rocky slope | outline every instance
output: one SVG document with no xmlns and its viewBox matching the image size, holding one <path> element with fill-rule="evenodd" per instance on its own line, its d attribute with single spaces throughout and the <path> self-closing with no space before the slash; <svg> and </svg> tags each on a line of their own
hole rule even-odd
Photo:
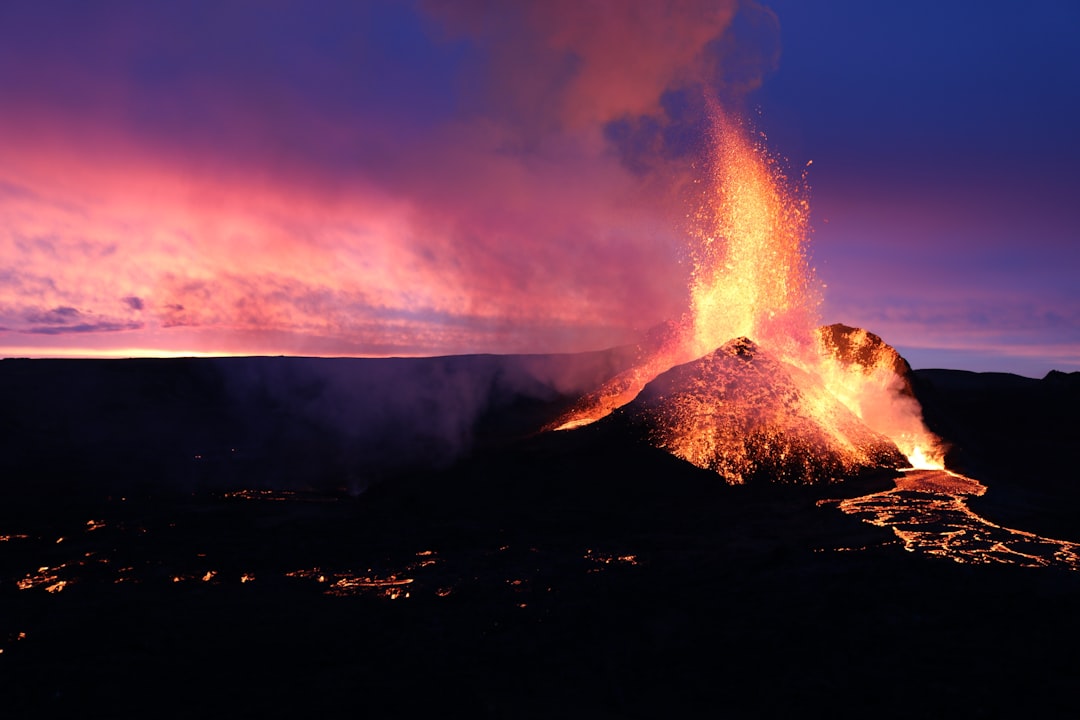
<svg viewBox="0 0 1080 720">
<path fill-rule="evenodd" d="M 819 379 L 781 362 L 747 338 L 737 338 L 697 360 L 674 367 L 647 384 L 637 398 L 611 416 L 610 424 L 627 426 L 645 434 L 651 443 L 697 466 L 712 469 L 733 484 L 768 481 L 786 483 L 826 482 L 873 468 L 905 466 L 906 460 L 889 440 L 868 428 L 821 385 Z"/>
</svg>

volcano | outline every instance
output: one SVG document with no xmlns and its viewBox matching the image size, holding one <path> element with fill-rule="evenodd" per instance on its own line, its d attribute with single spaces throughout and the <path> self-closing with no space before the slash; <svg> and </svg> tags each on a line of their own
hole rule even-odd
<svg viewBox="0 0 1080 720">
<path fill-rule="evenodd" d="M 609 424 L 627 424 L 654 445 L 701 468 L 712 469 L 732 485 L 770 479 L 782 483 L 819 483 L 857 474 L 870 468 L 941 467 L 940 442 L 925 426 L 911 386 L 911 369 L 896 351 L 871 332 L 838 324 L 819 328 L 820 285 L 807 255 L 809 205 L 804 187 L 791 180 L 761 142 L 752 140 L 747 128 L 715 106 L 711 108 L 712 135 L 701 187 L 700 207 L 688 216 L 688 256 L 691 266 L 685 315 L 650 332 L 630 367 L 582 397 L 547 429 L 569 430 L 601 420 L 624 408 Z"/>
<path fill-rule="evenodd" d="M 813 483 L 837 480 L 869 469 L 907 467 L 907 459 L 889 438 L 871 429 L 828 390 L 819 377 L 779 359 L 746 337 L 731 340 L 710 354 L 667 370 L 648 383 L 635 399 L 600 422 L 624 426 L 647 438 L 648 442 L 702 468 L 713 470 L 731 484 L 758 482 Z"/>
</svg>

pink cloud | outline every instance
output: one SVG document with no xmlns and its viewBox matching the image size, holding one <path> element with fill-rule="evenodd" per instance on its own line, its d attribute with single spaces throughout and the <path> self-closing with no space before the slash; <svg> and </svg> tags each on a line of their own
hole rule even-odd
<svg viewBox="0 0 1080 720">
<path fill-rule="evenodd" d="M 534 165 L 478 147 L 431 145 L 423 181 L 387 191 L 361 179 L 340 182 L 333 192 L 286 179 L 245 179 L 236 174 L 221 181 L 151 162 L 117 142 L 110 163 L 96 166 L 76 155 L 42 154 L 15 158 L 13 176 L 27 191 L 0 204 L 5 230 L 0 237 L 0 256 L 12 270 L 0 293 L 0 307 L 11 344 L 13 332 L 31 332 L 30 323 L 17 321 L 26 308 L 75 307 L 84 313 L 111 318 L 111 327 L 136 329 L 131 316 L 158 327 L 212 327 L 230 331 L 265 330 L 338 338 L 343 347 L 408 347 L 410 327 L 417 352 L 542 349 L 556 337 L 561 350 L 616 340 L 678 308 L 681 271 L 659 205 L 641 201 L 633 179 L 612 159 L 571 155 L 571 181 L 564 179 L 569 166 L 541 160 Z M 377 337 L 379 327 L 397 339 L 385 343 Z M 140 308 L 124 298 L 139 298 Z"/>
</svg>

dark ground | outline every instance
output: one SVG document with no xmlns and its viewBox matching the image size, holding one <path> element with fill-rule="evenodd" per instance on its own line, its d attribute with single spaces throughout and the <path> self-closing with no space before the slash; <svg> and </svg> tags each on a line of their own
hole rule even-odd
<svg viewBox="0 0 1080 720">
<path fill-rule="evenodd" d="M 442 400 L 413 405 L 354 379 L 364 361 L 214 361 L 0 361 L 2 479 L 0 517 L 0 677 L 5 717 L 259 715 L 539 717 L 1000 717 L 1076 717 L 1080 709 L 1080 572 L 964 564 L 904 552 L 889 533 L 815 502 L 890 487 L 888 474 L 838 485 L 732 487 L 666 454 L 595 427 L 569 433 L 522 436 L 566 405 L 551 376 L 483 357 L 419 374 L 452 393 Z M 1080 542 L 1080 503 L 1074 459 L 1080 380 L 1075 374 L 1034 379 L 922 370 L 915 385 L 930 424 L 954 444 L 949 463 L 989 485 L 978 511 L 997 522 Z M 469 401 L 479 429 L 472 445 L 435 415 Z M 415 580 L 409 585 L 357 589 L 334 581 L 393 576 Z M 611 372 L 622 360 L 597 354 L 583 374 Z M 21 591 L 17 583 L 48 567 L 54 579 Z M 262 500 L 225 496 L 239 488 L 267 490 Z M 377 441 L 354 434 L 357 426 L 386 431 Z M 70 582 L 57 593 L 44 588 L 60 578 Z"/>
</svg>

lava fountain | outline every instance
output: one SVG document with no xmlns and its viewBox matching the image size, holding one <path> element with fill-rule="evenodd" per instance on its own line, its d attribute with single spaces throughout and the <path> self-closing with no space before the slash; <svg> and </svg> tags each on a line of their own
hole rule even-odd
<svg viewBox="0 0 1080 720">
<path fill-rule="evenodd" d="M 696 358 L 735 337 L 747 336 L 766 349 L 780 352 L 785 356 L 806 354 L 817 319 L 817 285 L 805 254 L 809 231 L 809 204 L 804 192 L 793 186 L 763 145 L 750 143 L 743 127 L 713 107 L 713 132 L 710 144 L 712 163 L 699 210 L 692 215 L 689 236 L 693 269 L 690 280 L 689 336 L 684 341 L 688 354 Z"/>
<path fill-rule="evenodd" d="M 752 141 L 745 126 L 712 104 L 706 172 L 699 206 L 688 217 L 688 256 L 691 261 L 686 314 L 642 343 L 636 364 L 581 400 L 549 429 L 572 429 L 612 415 L 645 429 L 651 442 L 696 465 L 713 469 L 730 482 L 740 483 L 768 472 L 776 480 L 814 482 L 872 467 L 910 465 L 941 467 L 939 443 L 922 423 L 921 410 L 905 376 L 911 370 L 893 349 L 868 332 L 837 325 L 819 329 L 820 288 L 806 254 L 810 233 L 808 193 L 803 179 L 794 184 L 765 146 L 762 135 Z"/>
</svg>

